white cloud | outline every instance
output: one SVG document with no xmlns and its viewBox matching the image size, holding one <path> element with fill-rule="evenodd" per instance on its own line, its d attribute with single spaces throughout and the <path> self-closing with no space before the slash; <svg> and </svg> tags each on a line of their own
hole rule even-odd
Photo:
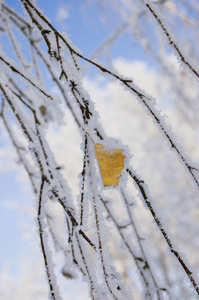
<svg viewBox="0 0 199 300">
<path fill-rule="evenodd" d="M 89 91 L 91 98 L 95 103 L 96 109 L 99 113 L 100 118 L 103 127 L 107 135 L 112 137 L 121 138 L 125 144 L 133 144 L 134 151 L 139 144 L 139 140 L 143 142 L 143 135 L 145 136 L 146 137 L 149 132 L 151 132 L 149 136 L 154 133 L 155 128 L 151 123 L 145 109 L 140 105 L 133 94 L 127 91 L 117 82 L 103 82 L 101 79 L 91 80 L 87 77 L 84 81 L 85 88 Z M 137 84 L 153 96 L 158 98 L 159 94 L 158 86 L 159 80 L 158 74 L 155 70 L 151 70 L 144 62 L 138 61 L 126 61 L 123 59 L 118 59 L 114 62 L 114 66 L 120 75 L 121 74 L 133 78 L 135 84 Z M 143 134 L 143 127 L 146 126 L 145 134 Z M 146 124 L 149 122 L 150 126 Z M 139 153 L 141 150 L 139 146 Z M 134 142 L 134 141 L 136 141 L 136 146 Z M 142 133 L 138 134 L 138 132 Z"/>
<path fill-rule="evenodd" d="M 68 5 L 64 4 L 60 4 L 58 8 L 55 15 L 55 18 L 57 22 L 62 22 L 66 20 L 67 18 L 68 20 L 69 14 L 69 9 Z"/>
<path fill-rule="evenodd" d="M 136 60 L 134 61 L 130 61 L 126 60 L 123 58 L 119 58 L 114 61 L 114 66 L 118 72 L 118 73 L 126 76 L 132 78 L 134 83 L 143 89 L 149 94 L 156 98 L 160 97 L 159 96 L 159 88 L 158 88 L 160 80 L 158 72 L 143 61 Z"/>
</svg>

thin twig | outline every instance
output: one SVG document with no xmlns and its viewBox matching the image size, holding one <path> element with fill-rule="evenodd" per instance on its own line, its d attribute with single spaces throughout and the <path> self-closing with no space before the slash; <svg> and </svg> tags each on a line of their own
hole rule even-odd
<svg viewBox="0 0 199 300">
<path fill-rule="evenodd" d="M 85 133 L 84 150 L 84 156 L 83 165 L 83 169 L 81 173 L 82 177 L 82 184 L 81 191 L 80 208 L 80 225 L 83 225 L 83 221 L 84 205 L 85 188 L 85 185 L 86 169 L 88 162 L 88 141 L 87 136 Z"/>
<path fill-rule="evenodd" d="M 53 101 L 53 100 L 52 96 L 51 96 L 44 91 L 40 88 L 30 79 L 26 76 L 9 62 L 4 58 L 1 56 L 0 55 L 0 60 L 5 64 L 15 73 L 19 75 L 24 79 L 27 81 L 34 87 L 38 90 L 49 99 Z"/>
<path fill-rule="evenodd" d="M 160 26 L 165 35 L 168 40 L 169 44 L 174 48 L 183 64 L 185 64 L 193 74 L 197 76 L 197 80 L 199 78 L 199 74 L 189 61 L 186 59 L 180 46 L 178 45 L 177 44 L 172 37 L 169 31 L 170 31 L 166 26 L 161 19 L 160 15 L 158 15 L 157 10 L 156 12 L 152 5 L 149 4 L 147 0 L 147 3 L 145 0 L 145 5 L 151 13 L 156 20 Z"/>
<path fill-rule="evenodd" d="M 30 180 L 31 184 L 33 188 L 34 193 L 37 194 L 37 188 L 35 183 L 33 179 L 33 172 L 30 170 L 28 165 L 24 158 L 24 152 L 22 155 L 21 151 L 25 152 L 24 151 L 25 149 L 17 144 L 16 140 L 11 128 L 9 127 L 8 123 L 4 114 L 4 111 L 2 110 L 1 114 L 4 125 L 9 135 L 11 142 L 12 140 L 13 145 L 15 148 L 20 161 L 22 164 L 26 172 L 27 173 Z"/>
<path fill-rule="evenodd" d="M 145 274 L 147 269 L 149 270 L 150 267 L 149 266 L 147 261 L 145 257 L 137 256 L 132 248 L 132 247 L 127 240 L 121 229 L 123 229 L 122 226 L 119 225 L 116 219 L 111 211 L 108 206 L 107 201 L 104 200 L 103 197 L 99 196 L 109 216 L 116 227 L 120 236 L 124 243 L 124 244 L 132 257 L 139 272 L 141 278 L 144 284 L 144 289 L 148 290 L 149 288 L 150 283 L 149 282 L 149 274 Z M 159 291 L 163 291 L 167 293 L 169 295 L 169 299 L 170 297 L 168 290 L 165 288 L 160 288 L 156 286 L 157 290 L 155 288 L 155 292 Z M 152 295 L 148 293 L 146 296 L 152 297 Z"/>
<path fill-rule="evenodd" d="M 43 234 L 44 230 L 42 222 L 42 216 L 41 218 L 42 209 L 43 203 L 42 205 L 43 199 L 43 192 L 45 181 L 46 183 L 45 177 L 42 176 L 40 190 L 39 194 L 38 213 L 37 218 L 38 222 L 40 239 L 42 252 L 47 275 L 49 285 L 51 296 L 53 300 L 56 300 L 57 296 L 56 298 L 55 286 L 53 285 L 56 285 L 55 278 L 52 279 L 52 278 L 49 265 L 51 263 L 49 263 L 46 251 L 47 251 L 44 241 Z"/>
<path fill-rule="evenodd" d="M 146 257 L 141 241 L 140 237 L 138 233 L 138 231 L 136 227 L 135 222 L 133 219 L 133 217 L 127 201 L 126 196 L 122 188 L 121 187 L 121 192 L 123 200 L 124 200 L 125 204 L 128 214 L 130 220 L 137 239 L 137 243 L 139 247 L 143 257 L 143 259 L 145 262 L 146 268 L 144 269 L 148 269 L 148 270 L 150 274 L 156 290 L 158 299 L 160 300 L 161 298 L 159 297 L 161 297 L 159 292 L 159 288 L 157 284 L 154 276 Z M 150 298 L 151 296 L 150 291 L 147 291 L 147 292 L 149 295 Z"/>
<path fill-rule="evenodd" d="M 79 249 L 82 259 L 84 265 L 86 270 L 86 272 L 88 276 L 90 284 L 90 293 L 93 300 L 95 300 L 94 291 L 95 291 L 94 282 L 91 276 L 88 265 L 87 264 L 86 259 L 84 255 L 83 250 L 81 246 L 79 238 L 77 234 L 77 232 L 75 235 L 76 239 Z"/>
</svg>

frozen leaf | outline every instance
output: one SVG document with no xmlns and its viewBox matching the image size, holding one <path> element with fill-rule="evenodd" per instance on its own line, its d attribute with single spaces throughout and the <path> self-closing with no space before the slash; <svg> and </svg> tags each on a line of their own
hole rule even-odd
<svg viewBox="0 0 199 300">
<path fill-rule="evenodd" d="M 46 106 L 43 105 L 42 104 L 39 108 L 42 115 L 43 116 L 45 116 L 47 111 L 47 110 Z"/>
<path fill-rule="evenodd" d="M 123 154 L 123 150 L 119 149 L 111 149 L 104 146 L 100 144 L 95 144 L 95 150 L 98 162 L 99 162 L 100 170 L 104 186 L 117 186 L 119 183 L 119 179 L 122 171 L 124 167 L 124 163 L 125 155 Z"/>
</svg>

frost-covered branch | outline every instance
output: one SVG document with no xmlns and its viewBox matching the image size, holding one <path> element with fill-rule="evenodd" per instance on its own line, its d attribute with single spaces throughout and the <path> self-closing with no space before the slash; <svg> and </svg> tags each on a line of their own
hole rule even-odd
<svg viewBox="0 0 199 300">
<path fill-rule="evenodd" d="M 0 114 L 3 121 L 3 123 L 11 140 L 13 145 L 15 148 L 16 149 L 20 164 L 21 162 L 25 170 L 28 175 L 30 181 L 33 188 L 34 193 L 37 194 L 37 186 L 35 180 L 35 175 L 33 172 L 33 168 L 30 168 L 30 166 L 28 162 L 25 158 L 24 151 L 26 150 L 24 146 L 19 145 L 17 141 L 12 128 L 7 121 L 6 117 L 5 108 L 5 102 L 3 99 L 2 103 L 1 114 Z"/>
<path fill-rule="evenodd" d="M 176 248 L 174 244 L 169 237 L 167 232 L 166 231 L 151 202 L 148 195 L 147 189 L 145 185 L 143 180 L 139 179 L 130 169 L 127 169 L 128 174 L 129 174 L 136 184 L 139 191 L 141 195 L 143 200 L 147 206 L 152 215 L 154 220 L 166 242 L 171 252 L 177 259 L 180 264 L 184 270 L 185 271 L 198 295 L 199 295 L 199 287 L 195 278 L 194 277 L 193 273 L 188 265 L 188 263 L 184 261 L 184 260 L 179 252 Z"/>
<path fill-rule="evenodd" d="M 199 78 L 199 73 L 189 60 L 184 53 L 183 49 L 182 48 L 174 39 L 172 34 L 171 34 L 169 29 L 164 22 L 161 17 L 160 14 L 157 9 L 151 2 L 151 1 L 146 0 L 144 3 L 147 8 L 156 20 L 160 26 L 169 43 L 170 46 L 172 47 L 182 63 L 197 77 L 197 81 Z"/>
<path fill-rule="evenodd" d="M 154 275 L 150 267 L 150 264 L 147 259 L 142 245 L 140 236 L 138 234 L 137 229 L 134 222 L 131 216 L 131 221 L 130 225 L 133 225 L 136 237 L 136 246 L 139 247 L 139 256 L 135 254 L 135 252 L 132 247 L 127 238 L 126 238 L 124 233 L 122 232 L 125 227 L 118 224 L 118 223 L 111 210 L 108 205 L 108 201 L 105 201 L 100 195 L 100 198 L 103 204 L 107 211 L 109 217 L 115 225 L 117 229 L 120 236 L 129 252 L 132 257 L 139 272 L 144 285 L 146 290 L 146 298 L 152 299 L 156 293 L 157 299 L 162 299 L 161 292 L 165 292 L 168 293 L 167 289 L 165 288 L 159 288 L 154 277 Z M 124 201 L 126 200 L 124 195 L 123 194 Z M 151 282 L 152 280 L 153 284 L 152 286 Z M 127 206 L 129 205 L 128 203 Z"/>
<path fill-rule="evenodd" d="M 59 295 L 58 288 L 54 274 L 51 269 L 51 263 L 52 265 L 51 259 L 49 255 L 47 247 L 48 247 L 46 239 L 47 239 L 47 237 L 43 235 L 45 234 L 43 222 L 44 222 L 43 217 L 43 211 L 45 211 L 44 207 L 43 209 L 44 203 L 43 205 L 44 200 L 43 198 L 47 196 L 44 193 L 45 184 L 46 180 L 45 177 L 42 177 L 39 195 L 38 208 L 38 217 L 37 215 L 38 222 L 40 239 L 41 243 L 41 247 L 45 265 L 50 291 L 51 297 L 54 300 L 61 299 Z"/>
</svg>

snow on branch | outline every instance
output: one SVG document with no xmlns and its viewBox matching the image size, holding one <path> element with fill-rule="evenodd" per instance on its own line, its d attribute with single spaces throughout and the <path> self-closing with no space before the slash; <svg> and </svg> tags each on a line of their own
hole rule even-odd
<svg viewBox="0 0 199 300">
<path fill-rule="evenodd" d="M 131 177 L 135 182 L 143 200 L 147 206 L 153 217 L 167 244 L 170 249 L 171 253 L 174 254 L 177 259 L 189 278 L 192 284 L 198 295 L 199 295 L 199 287 L 193 275 L 193 273 L 188 266 L 188 264 L 182 257 L 182 256 L 176 248 L 174 244 L 169 237 L 167 232 L 166 232 L 165 228 L 157 215 L 157 214 L 149 198 L 149 193 L 145 184 L 143 180 L 139 179 L 130 169 L 126 169 L 126 170 Z"/>
<path fill-rule="evenodd" d="M 186 53 L 184 53 L 183 48 L 176 40 L 168 27 L 163 20 L 163 17 L 161 17 L 160 13 L 157 8 L 152 2 L 153 1 L 145 0 L 144 3 L 147 8 L 156 20 L 160 26 L 163 32 L 167 39 L 170 46 L 174 49 L 175 53 L 182 63 L 182 65 L 185 65 L 191 72 L 194 76 L 195 78 L 195 75 L 198 82 L 199 76 L 199 72 L 196 67 L 197 66 L 193 66 L 192 63 L 187 57 Z"/>
</svg>

